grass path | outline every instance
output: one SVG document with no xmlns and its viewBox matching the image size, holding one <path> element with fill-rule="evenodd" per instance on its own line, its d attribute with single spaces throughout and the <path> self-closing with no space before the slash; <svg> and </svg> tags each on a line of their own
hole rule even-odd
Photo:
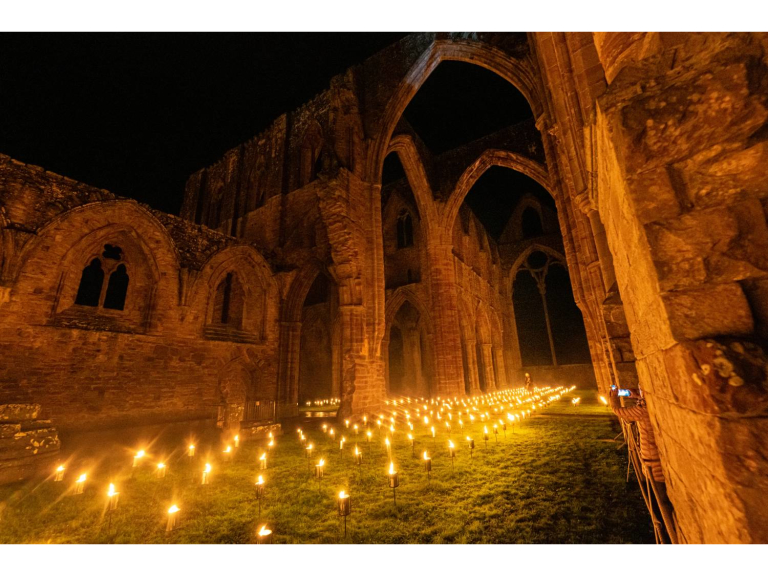
<svg viewBox="0 0 768 576">
<path fill-rule="evenodd" d="M 463 435 L 452 434 L 458 450 L 453 473 L 447 450 L 448 434 L 438 433 L 435 444 L 422 425 L 416 427 L 416 453 L 428 450 L 433 459 L 432 479 L 428 482 L 421 460 L 413 457 L 405 433 L 397 431 L 393 458 L 400 475 L 396 509 L 385 479 L 389 460 L 376 432 L 369 446 L 361 433 L 358 443 L 365 454 L 360 468 L 351 463 L 355 440 L 350 428 L 344 457 L 319 429 L 308 430 L 309 439 L 320 447 L 313 455 L 312 465 L 323 455 L 328 463 L 322 483 L 309 476 L 306 455 L 292 429 L 279 438 L 264 475 L 267 485 L 260 521 L 254 487 L 261 444 L 242 444 L 232 462 L 222 462 L 220 446 L 198 446 L 199 457 L 192 462 L 183 454 L 179 440 L 165 459 L 169 467 L 166 479 L 155 478 L 149 461 L 131 477 L 130 458 L 124 451 L 111 451 L 121 458 L 105 458 L 92 468 L 84 495 L 71 495 L 72 482 L 81 470 L 72 461 L 65 481 L 0 487 L 0 542 L 137 543 L 252 543 L 256 528 L 265 521 L 274 532 L 274 543 L 635 543 L 653 543 L 651 523 L 634 480 L 625 483 L 626 457 L 610 440 L 618 431 L 618 425 L 590 392 L 578 391 L 583 400 L 578 407 L 571 406 L 569 397 L 543 410 L 547 416 L 528 419 L 494 443 L 493 434 L 486 448 L 482 440 L 483 423 L 465 427 Z M 351 494 L 352 508 L 346 541 L 336 511 L 336 494 L 343 488 Z M 106 518 L 106 487 L 113 480 L 121 495 L 109 529 Z M 166 510 L 174 502 L 181 508 L 179 530 L 165 533 Z M 208 457 L 213 467 L 210 486 L 200 486 L 200 472 Z M 472 459 L 465 441 L 457 441 L 470 433 L 477 442 Z M 155 445 L 151 451 L 159 454 L 163 447 Z M 210 449 L 215 455 L 203 456 Z"/>
</svg>

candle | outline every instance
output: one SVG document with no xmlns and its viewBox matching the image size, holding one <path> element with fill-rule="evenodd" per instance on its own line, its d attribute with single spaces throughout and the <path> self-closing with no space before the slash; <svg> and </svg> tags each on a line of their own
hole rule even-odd
<svg viewBox="0 0 768 576">
<path fill-rule="evenodd" d="M 455 456 L 455 446 L 451 439 L 448 443 L 449 447 L 449 453 L 451 458 L 453 459 Z"/>
<path fill-rule="evenodd" d="M 256 496 L 258 503 L 258 516 L 260 519 L 261 511 L 261 501 L 264 495 L 265 483 L 263 478 L 260 474 L 255 484 L 256 488 Z"/>
<path fill-rule="evenodd" d="M 324 459 L 320 459 L 318 463 L 315 468 L 315 477 L 319 480 L 323 479 L 324 467 Z"/>
<path fill-rule="evenodd" d="M 355 445 L 355 453 L 354 451 L 355 457 L 355 462 L 358 466 L 362 464 L 362 452 L 360 451 L 359 450 L 357 445 Z"/>
<path fill-rule="evenodd" d="M 234 438 L 234 444 L 235 448 L 239 448 L 239 435 L 235 435 Z"/>
<path fill-rule="evenodd" d="M 272 541 L 272 530 L 268 529 L 266 525 L 262 525 L 257 533 L 257 544 L 265 544 Z"/>
<path fill-rule="evenodd" d="M 260 499 L 263 495 L 265 486 L 265 482 L 262 475 L 259 475 L 257 480 L 255 484 L 256 486 L 256 494 L 258 499 Z"/>
<path fill-rule="evenodd" d="M 110 512 L 116 509 L 118 501 L 119 492 L 115 491 L 115 487 L 114 484 L 110 483 L 109 488 L 107 493 L 108 497 L 108 509 Z"/>
<path fill-rule="evenodd" d="M 54 480 L 56 482 L 64 481 L 63 480 L 65 468 L 62 464 L 56 468 Z"/>
<path fill-rule="evenodd" d="M 430 473 L 432 469 L 432 461 L 430 457 L 428 456 L 428 452 L 425 450 L 423 453 L 423 457 L 425 469 L 425 471 L 427 474 L 429 480 Z"/>
<path fill-rule="evenodd" d="M 349 426 L 349 420 L 345 420 L 345 426 L 348 430 Z"/>
<path fill-rule="evenodd" d="M 230 459 L 232 452 L 232 447 L 228 445 L 223 452 L 224 458 L 229 459 Z"/>
<path fill-rule="evenodd" d="M 495 441 L 498 442 L 498 427 L 495 423 L 493 426 L 493 432 L 495 436 Z"/>
<path fill-rule="evenodd" d="M 408 439 L 410 440 L 412 448 L 412 456 L 415 456 L 415 451 L 414 453 L 415 448 L 414 443 L 414 437 L 410 432 L 408 435 Z"/>
<path fill-rule="evenodd" d="M 260 465 L 260 469 L 263 470 L 267 469 L 267 455 L 265 451 L 260 457 L 259 460 Z"/>
<path fill-rule="evenodd" d="M 133 462 L 133 467 L 136 468 L 139 464 L 140 460 L 144 457 L 145 453 L 145 451 L 143 450 L 139 450 L 134 457 Z"/>
<path fill-rule="evenodd" d="M 173 504 L 168 510 L 168 516 L 166 530 L 168 532 L 173 531 L 177 525 L 178 513 L 180 509 L 177 505 Z"/>
<path fill-rule="evenodd" d="M 487 443 L 489 438 L 489 434 L 487 426 L 484 426 L 484 431 L 483 436 L 486 448 L 487 448 Z"/>
<path fill-rule="evenodd" d="M 209 482 L 209 476 L 211 472 L 212 469 L 210 464 L 206 463 L 205 467 L 202 474 L 202 480 L 201 485 L 207 485 Z"/>
<path fill-rule="evenodd" d="M 356 423 L 353 427 L 356 437 L 357 437 L 359 430 L 358 426 Z"/>
<path fill-rule="evenodd" d="M 157 478 L 165 478 L 167 469 L 166 465 L 162 462 L 157 464 L 156 474 Z"/>
<path fill-rule="evenodd" d="M 76 481 L 75 484 L 74 494 L 82 494 L 83 492 L 87 476 L 85 473 L 82 473 Z"/>
<path fill-rule="evenodd" d="M 399 486 L 398 472 L 395 470 L 393 462 L 390 462 L 390 465 L 388 473 L 388 477 L 389 487 L 395 489 Z"/>
<path fill-rule="evenodd" d="M 469 444 L 470 450 L 470 456 L 472 459 L 473 455 L 473 451 L 475 447 L 475 443 L 473 439 L 469 437 L 467 437 L 467 440 Z"/>
<path fill-rule="evenodd" d="M 195 445 L 192 444 L 188 446 L 188 449 L 187 453 L 190 458 L 195 456 Z"/>
<path fill-rule="evenodd" d="M 270 440 L 267 445 L 268 451 L 270 451 L 274 448 L 275 444 L 274 439 L 270 439 Z"/>
<path fill-rule="evenodd" d="M 335 432 L 333 428 L 330 428 L 329 433 L 330 436 L 332 440 L 333 440 L 335 436 Z"/>
<path fill-rule="evenodd" d="M 351 511 L 351 503 L 349 494 L 348 494 L 343 490 L 339 492 L 338 499 L 338 506 L 339 516 L 348 516 Z"/>
<path fill-rule="evenodd" d="M 307 459 L 311 458 L 312 451 L 314 446 L 313 445 L 311 442 L 306 448 L 306 451 Z"/>
<path fill-rule="evenodd" d="M 367 442 L 370 443 L 372 435 L 372 434 L 370 430 L 367 430 Z"/>
</svg>

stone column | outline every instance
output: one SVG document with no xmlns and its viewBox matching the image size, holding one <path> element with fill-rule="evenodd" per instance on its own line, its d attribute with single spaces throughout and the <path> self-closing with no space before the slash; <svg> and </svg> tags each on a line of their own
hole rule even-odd
<svg viewBox="0 0 768 576">
<path fill-rule="evenodd" d="M 478 394 L 482 393 L 478 376 L 478 370 L 477 351 L 476 340 L 467 340 L 466 343 L 467 361 L 470 380 L 470 394 Z"/>
<path fill-rule="evenodd" d="M 436 368 L 436 387 L 438 395 L 449 397 L 464 394 L 461 356 L 457 353 L 460 349 L 461 341 L 458 314 L 458 298 L 455 281 L 454 259 L 451 245 L 437 245 L 433 243 L 427 246 L 427 257 L 432 303 L 431 309 L 434 326 L 434 349 Z"/>
<path fill-rule="evenodd" d="M 278 417 L 291 417 L 298 416 L 298 389 L 301 322 L 295 321 L 281 321 L 280 325 L 279 370 Z"/>
<path fill-rule="evenodd" d="M 483 362 L 484 367 L 487 393 L 497 389 L 496 380 L 494 372 L 494 365 L 492 353 L 492 344 L 488 343 L 484 343 L 482 346 Z"/>
</svg>

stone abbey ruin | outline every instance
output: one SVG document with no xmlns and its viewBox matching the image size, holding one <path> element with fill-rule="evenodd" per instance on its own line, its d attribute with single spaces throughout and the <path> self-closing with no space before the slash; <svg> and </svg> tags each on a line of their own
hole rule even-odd
<svg viewBox="0 0 768 576">
<path fill-rule="evenodd" d="M 333 78 L 325 91 L 188 178 L 181 215 L 171 215 L 2 155 L 0 163 L 0 480 L 16 480 L 59 450 L 58 433 L 209 419 L 248 436 L 257 413 L 270 406 L 275 422 L 296 416 L 305 401 L 338 396 L 340 418 L 377 412 L 391 396 L 457 397 L 524 385 L 526 372 L 538 383 L 642 391 L 646 409 L 615 408 L 620 417 L 639 423 L 643 455 L 654 481 L 665 486 L 678 542 L 768 542 L 768 223 L 768 34 L 727 33 L 415 33 Z M 514 86 L 530 105 L 529 118 L 446 152 L 429 149 L 403 113 L 436 69 L 456 62 L 481 67 Z M 500 234 L 490 234 L 464 200 L 485 173 L 498 168 L 519 172 L 528 183 Z"/>
</svg>

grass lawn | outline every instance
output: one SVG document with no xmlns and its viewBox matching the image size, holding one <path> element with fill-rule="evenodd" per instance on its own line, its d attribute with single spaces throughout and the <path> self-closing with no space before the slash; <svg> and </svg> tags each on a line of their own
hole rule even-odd
<svg viewBox="0 0 768 576">
<path fill-rule="evenodd" d="M 131 455 L 124 450 L 111 450 L 120 460 L 105 458 L 91 469 L 84 495 L 71 495 L 72 483 L 81 470 L 76 462 L 69 463 L 65 482 L 47 481 L 0 487 L 0 543 L 250 543 L 258 526 L 266 522 L 279 543 L 653 543 L 651 522 L 634 479 L 626 484 L 626 453 L 609 441 L 620 429 L 590 391 L 575 391 L 582 399 L 579 407 L 571 407 L 570 395 L 542 411 L 543 416 L 525 420 L 496 443 L 492 436 L 486 448 L 482 440 L 482 423 L 464 427 L 464 434 L 452 434 L 458 449 L 453 473 L 447 450 L 448 434 L 439 432 L 435 446 L 425 426 L 416 426 L 416 454 L 427 449 L 433 460 L 432 480 L 428 483 L 421 459 L 412 457 L 409 442 L 401 430 L 395 436 L 394 460 L 400 476 L 396 509 L 386 478 L 388 459 L 375 427 L 370 446 L 360 434 L 359 445 L 365 454 L 360 469 L 352 461 L 355 439 L 350 428 L 344 456 L 319 429 L 322 419 L 304 426 L 310 441 L 316 444 L 312 465 L 323 455 L 326 461 L 325 477 L 319 482 L 309 475 L 307 461 L 294 427 L 281 436 L 263 474 L 267 483 L 260 521 L 254 487 L 262 443 L 241 444 L 232 462 L 222 462 L 220 444 L 198 445 L 198 456 L 191 463 L 180 445 L 166 447 L 168 470 L 166 479 L 154 478 L 151 458 L 131 477 Z M 335 499 L 342 488 L 351 494 L 352 509 L 345 541 Z M 121 496 L 109 528 L 105 512 L 107 485 L 113 480 Z M 173 502 L 180 506 L 179 529 L 165 533 L 166 511 Z M 206 460 L 213 465 L 210 485 L 202 486 L 199 477 Z M 469 434 L 477 446 L 471 459 L 466 441 L 457 441 Z M 160 453 L 163 447 L 155 444 L 150 451 Z"/>
</svg>

